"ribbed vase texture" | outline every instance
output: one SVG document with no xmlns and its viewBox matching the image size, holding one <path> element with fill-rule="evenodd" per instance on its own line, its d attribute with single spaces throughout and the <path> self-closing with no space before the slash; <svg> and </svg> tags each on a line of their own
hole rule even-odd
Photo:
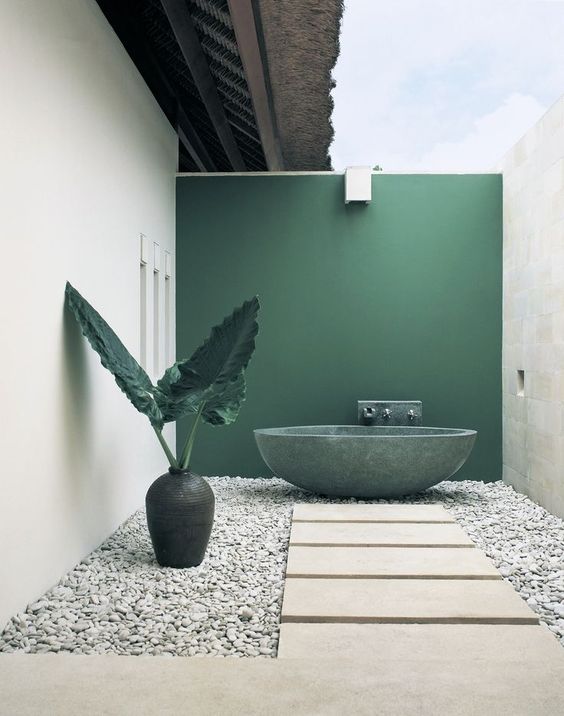
<svg viewBox="0 0 564 716">
<path fill-rule="evenodd" d="M 168 473 L 163 474 L 152 483 L 146 495 L 146 511 L 148 527 L 157 561 L 161 566 L 182 568 L 200 565 L 204 557 L 213 525 L 215 500 L 212 489 L 202 477 L 188 470 L 175 470 L 171 468 Z"/>
</svg>

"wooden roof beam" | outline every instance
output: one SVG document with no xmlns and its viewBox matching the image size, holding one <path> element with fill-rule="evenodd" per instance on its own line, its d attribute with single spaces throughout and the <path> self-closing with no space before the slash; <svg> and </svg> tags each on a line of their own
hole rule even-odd
<svg viewBox="0 0 564 716">
<path fill-rule="evenodd" d="M 261 53 L 260 28 L 257 23 L 252 0 L 228 0 L 229 8 L 240 56 L 245 73 L 248 87 L 251 94 L 257 125 L 268 169 L 272 171 L 284 171 L 284 164 L 277 127 L 273 101 L 265 59 Z"/>
<path fill-rule="evenodd" d="M 246 171 L 246 166 L 225 114 L 224 109 L 193 23 L 185 0 L 161 0 L 162 5 L 177 41 L 208 114 L 230 163 L 235 171 Z"/>
</svg>

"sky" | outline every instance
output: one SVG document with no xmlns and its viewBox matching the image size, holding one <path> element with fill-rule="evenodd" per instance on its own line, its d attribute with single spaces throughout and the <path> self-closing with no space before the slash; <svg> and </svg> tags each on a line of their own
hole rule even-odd
<svg viewBox="0 0 564 716">
<path fill-rule="evenodd" d="M 331 154 L 334 169 L 339 170 L 351 165 L 380 165 L 384 171 L 452 171 L 493 170 L 500 159 L 564 92 L 564 0 L 345 0 L 339 58 L 333 73 L 335 79 L 333 124 L 335 131 Z"/>
</svg>

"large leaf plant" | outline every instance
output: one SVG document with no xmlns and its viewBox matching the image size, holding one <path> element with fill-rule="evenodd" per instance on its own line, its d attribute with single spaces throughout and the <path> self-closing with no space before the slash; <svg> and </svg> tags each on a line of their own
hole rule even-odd
<svg viewBox="0 0 564 716">
<path fill-rule="evenodd" d="M 201 421 L 214 425 L 226 425 L 235 421 L 245 397 L 245 371 L 255 347 L 255 338 L 258 332 L 257 316 L 260 302 L 256 296 L 235 309 L 222 323 L 212 328 L 211 334 L 190 358 L 174 363 L 154 385 L 146 372 L 129 352 L 110 326 L 68 281 L 65 289 L 67 305 L 73 313 L 83 333 L 100 357 L 103 366 L 112 373 L 117 384 L 137 410 L 147 416 L 172 468 L 182 471 L 189 468 L 197 427 Z M 161 432 L 165 424 L 180 419 L 193 413 L 194 419 L 182 450 L 178 456 L 174 455 Z"/>
</svg>

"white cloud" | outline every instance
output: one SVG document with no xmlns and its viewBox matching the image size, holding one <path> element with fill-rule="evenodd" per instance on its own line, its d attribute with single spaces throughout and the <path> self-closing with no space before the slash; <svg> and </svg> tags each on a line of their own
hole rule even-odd
<svg viewBox="0 0 564 716">
<path fill-rule="evenodd" d="M 414 165 L 413 169 L 438 170 L 492 170 L 495 164 L 522 136 L 527 130 L 537 122 L 547 109 L 532 96 L 514 93 L 510 96 L 494 111 L 476 119 L 473 124 L 472 130 L 458 141 L 439 142 Z"/>
<path fill-rule="evenodd" d="M 509 100 L 512 110 L 506 114 L 516 132 L 542 107 L 549 107 L 564 91 L 564 56 L 561 37 L 564 24 L 564 2 L 526 2 L 518 0 L 347 0 L 341 40 L 341 53 L 335 72 L 336 81 L 334 123 L 336 135 L 332 150 L 333 164 L 337 169 L 350 164 L 379 163 L 386 169 L 410 169 L 421 164 L 423 158 L 437 152 L 440 145 L 459 144 L 471 134 L 487 132 L 476 125 L 480 119 L 500 111 Z M 484 163 L 490 167 L 501 153 L 490 143 L 492 155 L 482 154 Z"/>
</svg>

